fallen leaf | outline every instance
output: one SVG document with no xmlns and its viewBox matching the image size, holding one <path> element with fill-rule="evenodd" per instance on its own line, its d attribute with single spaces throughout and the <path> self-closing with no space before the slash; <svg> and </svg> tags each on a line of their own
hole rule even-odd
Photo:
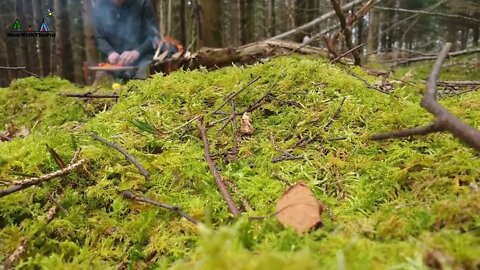
<svg viewBox="0 0 480 270">
<path fill-rule="evenodd" d="M 288 189 L 280 198 L 276 206 L 276 216 L 281 224 L 293 227 L 299 234 L 306 232 L 322 223 L 320 217 L 324 209 L 323 205 L 317 200 L 305 183 L 300 182 Z"/>
<path fill-rule="evenodd" d="M 12 123 L 5 125 L 5 131 L 1 132 L 0 133 L 0 141 L 9 141 L 14 138 L 19 137 L 25 137 L 29 135 L 30 133 L 30 131 L 26 128 L 24 127 L 20 128 L 14 127 L 16 126 Z"/>
<path fill-rule="evenodd" d="M 432 249 L 434 250 L 429 250 L 425 252 L 423 257 L 424 263 L 432 269 L 439 269 L 437 270 L 446 269 L 455 269 L 451 266 L 454 266 L 454 259 L 441 250 L 437 249 Z"/>
<path fill-rule="evenodd" d="M 250 117 L 250 113 L 244 113 L 242 116 L 241 120 L 240 133 L 243 135 L 248 136 L 253 135 L 254 131 L 254 129 L 252 125 L 252 121 Z"/>
</svg>

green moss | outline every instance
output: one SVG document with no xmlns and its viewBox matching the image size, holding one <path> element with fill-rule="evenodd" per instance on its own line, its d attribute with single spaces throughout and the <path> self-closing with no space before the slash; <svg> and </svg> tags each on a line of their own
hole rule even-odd
<svg viewBox="0 0 480 270">
<path fill-rule="evenodd" d="M 110 269 L 124 260 L 132 269 L 145 266 L 144 258 L 156 251 L 150 263 L 152 268 L 201 269 L 383 269 L 387 268 L 424 269 L 423 253 L 433 248 L 441 248 L 463 266 L 479 265 L 479 196 L 467 187 L 480 178 L 480 163 L 476 153 L 448 134 L 433 134 L 421 138 L 372 142 L 367 136 L 380 132 L 426 124 L 433 118 L 419 106 L 422 83 L 398 88 L 394 95 L 387 96 L 367 88 L 364 83 L 320 59 L 300 57 L 274 59 L 265 64 L 242 68 L 226 68 L 214 72 L 178 71 L 167 77 L 157 76 L 145 81 L 131 81 L 127 87 L 132 89 L 111 110 L 98 113 L 92 119 L 71 117 L 76 104 L 67 104 L 53 116 L 41 115 L 46 128 L 27 137 L 0 144 L 0 179 L 16 179 L 18 174 L 40 175 L 57 169 L 45 146 L 49 144 L 66 160 L 70 160 L 77 145 L 82 148 L 82 156 L 88 160 L 87 175 L 73 174 L 66 180 L 57 180 L 0 199 L 0 261 L 13 251 L 22 237 L 30 237 L 32 242 L 19 267 L 24 269 L 65 267 Z M 229 163 L 220 159 L 217 165 L 223 177 L 237 183 L 240 192 L 233 195 L 236 201 L 246 197 L 253 209 L 246 216 L 259 216 L 273 214 L 276 201 L 290 183 L 305 181 L 320 200 L 333 211 L 334 221 L 324 214 L 324 228 L 299 237 L 293 230 L 283 227 L 273 218 L 251 221 L 246 218 L 234 221 L 215 185 L 203 156 L 203 145 L 194 124 L 167 134 L 196 115 L 214 111 L 227 94 L 239 90 L 256 76 L 262 76 L 259 81 L 241 93 L 234 101 L 239 112 L 270 91 L 277 98 L 254 112 L 252 116 L 255 133 L 252 137 L 240 139 L 239 159 Z M 442 100 L 444 105 L 474 127 L 480 127 L 480 93 L 471 93 Z M 118 192 L 129 188 L 159 201 L 176 205 L 205 224 L 198 228 L 168 211 L 125 201 Z M 61 105 L 65 98 L 58 99 L 59 89 L 74 87 L 56 79 L 39 83 L 31 79 L 21 87 L 36 92 L 35 101 L 50 93 L 49 102 Z M 148 183 L 121 154 L 91 139 L 87 134 L 92 131 L 124 147 L 142 163 L 152 175 Z M 54 191 L 61 181 L 71 183 L 61 202 L 69 214 L 62 213 L 46 227 L 42 218 L 49 206 L 48 193 Z M 233 147 L 231 124 L 222 130 L 220 123 L 208 131 L 212 153 L 225 152 Z M 272 164 L 272 160 L 303 137 L 316 135 L 326 139 L 293 151 L 305 159 Z M 333 116 L 344 96 L 346 100 L 339 116 L 326 133 L 323 127 Z M 9 112 L 8 116 L 22 125 L 29 125 L 31 116 L 18 116 Z M 18 83 L 0 93 L 4 95 L 19 91 Z M 18 106 L 24 101 L 18 94 L 11 101 L 11 106 Z M 224 116 L 207 114 L 205 121 L 212 122 Z M 373 81 L 371 77 L 356 69 L 361 76 Z M 343 136 L 346 140 L 327 140 Z M 79 128 L 76 121 L 86 122 Z M 230 112 L 228 105 L 223 111 Z"/>
</svg>

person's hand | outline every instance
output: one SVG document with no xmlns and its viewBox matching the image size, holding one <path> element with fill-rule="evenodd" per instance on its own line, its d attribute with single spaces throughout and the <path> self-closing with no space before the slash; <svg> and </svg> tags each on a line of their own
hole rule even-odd
<svg viewBox="0 0 480 270">
<path fill-rule="evenodd" d="M 111 64 L 117 64 L 120 60 L 120 56 L 117 52 L 113 52 L 108 55 L 108 62 Z"/>
<path fill-rule="evenodd" d="M 140 56 L 140 54 L 138 51 L 134 50 L 130 51 L 127 51 L 123 52 L 120 56 L 120 63 L 118 64 L 125 65 L 123 66 L 129 65 L 136 61 Z"/>
</svg>

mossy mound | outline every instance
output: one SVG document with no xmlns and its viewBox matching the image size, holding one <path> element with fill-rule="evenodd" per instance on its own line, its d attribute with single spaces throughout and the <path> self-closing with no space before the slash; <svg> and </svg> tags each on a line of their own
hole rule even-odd
<svg viewBox="0 0 480 270">
<path fill-rule="evenodd" d="M 14 174 L 40 175 L 57 169 L 44 144 L 54 147 L 64 160 L 69 160 L 77 147 L 82 147 L 82 157 L 89 160 L 84 172 L 70 175 L 61 204 L 69 213 L 61 213 L 49 224 L 45 226 L 44 215 L 49 206 L 48 193 L 55 191 L 62 180 L 56 180 L 0 199 L 0 261 L 9 255 L 18 245 L 22 236 L 31 239 L 27 252 L 18 266 L 23 269 L 35 268 L 112 269 L 124 260 L 131 268 L 221 269 L 387 269 L 425 269 L 423 256 L 431 250 L 439 250 L 451 259 L 439 260 L 452 265 L 473 269 L 480 265 L 480 194 L 467 187 L 480 179 L 480 161 L 476 152 L 463 145 L 449 134 L 434 134 L 418 138 L 377 142 L 367 140 L 371 134 L 430 123 L 432 117 L 419 106 L 423 84 L 401 87 L 389 96 L 370 89 L 339 67 L 329 64 L 322 59 L 291 57 L 277 59 L 247 68 L 227 68 L 213 72 L 177 72 L 167 77 L 158 76 L 146 81 L 130 82 L 131 92 L 124 95 L 112 109 L 98 114 L 79 129 L 67 123 L 27 137 L 0 144 L 0 179 L 12 179 Z M 258 75 L 261 79 L 235 98 L 237 111 L 241 111 L 269 92 L 276 97 L 252 113 L 254 136 L 241 139 L 238 159 L 233 161 L 218 159 L 217 166 L 222 176 L 238 184 L 238 193 L 232 194 L 235 200 L 247 199 L 253 209 L 235 222 L 216 187 L 203 155 L 203 144 L 193 123 L 181 129 L 175 129 L 196 115 L 207 114 L 205 121 L 210 123 L 225 116 L 211 114 L 229 93 L 239 90 Z M 248 220 L 248 216 L 270 216 L 275 210 L 275 202 L 289 185 L 300 181 L 306 182 L 319 199 L 330 209 L 331 215 L 323 214 L 324 227 L 304 235 L 298 235 L 291 229 L 282 227 L 273 217 L 262 220 Z M 442 100 L 445 106 L 474 127 L 480 127 L 480 93 L 472 92 Z M 198 228 L 171 212 L 148 205 L 140 205 L 124 200 L 120 191 L 133 190 L 155 200 L 180 206 L 187 213 L 203 222 Z M 122 155 L 90 138 L 88 132 L 94 132 L 126 149 L 142 163 L 152 175 L 148 183 Z M 218 124 L 208 131 L 212 153 L 223 153 L 233 148 L 232 127 Z M 305 136 L 324 138 L 292 151 L 304 159 L 275 163 L 271 162 Z M 346 102 L 327 132 L 324 127 L 337 110 L 344 97 Z M 363 77 L 369 77 L 357 69 L 353 70 Z M 230 114 L 228 105 L 223 111 Z"/>
<path fill-rule="evenodd" d="M 46 129 L 66 123 L 75 121 L 80 122 L 84 122 L 97 112 L 103 110 L 105 106 L 109 106 L 112 102 L 98 100 L 86 102 L 78 99 L 70 98 L 66 98 L 63 94 L 75 92 L 79 93 L 85 90 L 79 88 L 64 80 L 54 77 L 48 77 L 41 80 L 34 77 L 30 77 L 14 81 L 9 88 L 0 89 L 0 131 L 7 124 L 11 123 L 16 126 L 24 126 L 30 129 L 34 132 L 42 132 Z M 106 89 L 96 89 L 102 91 Z"/>
</svg>

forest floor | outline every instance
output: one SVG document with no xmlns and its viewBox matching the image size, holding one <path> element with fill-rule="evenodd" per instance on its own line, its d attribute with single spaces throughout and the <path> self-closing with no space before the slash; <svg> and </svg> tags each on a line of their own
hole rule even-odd
<svg viewBox="0 0 480 270">
<path fill-rule="evenodd" d="M 65 97 L 65 93 L 81 93 L 86 91 L 58 78 L 16 80 L 9 88 L 0 89 L 0 128 L 11 122 L 19 129 L 28 128 L 27 136 L 0 143 L 0 179 L 7 187 L 9 181 L 43 175 L 60 169 L 45 144 L 55 150 L 62 160 L 69 161 L 80 147 L 80 158 L 87 160 L 81 170 L 43 184 L 0 198 L 0 261 L 5 261 L 23 242 L 26 250 L 15 264 L 21 269 L 112 269 L 129 267 L 137 269 L 425 269 L 429 266 L 440 269 L 478 269 L 480 265 L 480 155 L 446 132 L 413 138 L 371 141 L 369 136 L 382 132 L 428 124 L 433 117 L 420 106 L 421 93 L 432 63 L 417 65 L 412 69 L 414 79 L 405 84 L 395 83 L 391 93 L 387 94 L 368 88 L 366 83 L 351 75 L 352 71 L 372 84 L 379 80 L 358 68 L 331 65 L 325 59 L 291 56 L 248 67 L 230 67 L 215 71 L 178 71 L 166 77 L 156 75 L 147 81 L 133 81 L 126 85 L 116 104 L 114 100 L 83 100 Z M 231 190 L 234 201 L 248 209 L 237 219 L 233 218 L 217 188 L 204 157 L 204 145 L 195 122 L 183 125 L 198 115 L 205 115 L 204 123 L 213 123 L 230 115 L 230 102 L 217 114 L 213 114 L 229 94 L 240 90 L 258 76 L 257 81 L 234 97 L 236 112 L 244 111 L 269 94 L 252 114 L 254 133 L 249 137 L 238 136 L 238 156 L 217 159 L 216 168 L 223 177 L 237 186 Z M 300 235 L 292 229 L 281 225 L 274 216 L 276 202 L 286 189 L 299 181 L 304 181 L 327 209 L 322 215 L 323 227 Z M 442 104 L 473 127 L 480 128 L 480 91 L 473 91 L 460 95 L 447 95 L 439 100 Z M 224 121 L 212 126 L 207 133 L 212 154 L 230 152 L 234 146 L 232 126 Z M 121 195 L 126 189 L 154 200 L 178 206 L 202 224 L 196 225 L 168 210 L 127 200 Z M 119 152 L 92 139 L 91 132 L 123 147 L 143 165 L 150 175 L 149 181 Z M 441 79 L 479 79 L 480 75 L 446 67 Z M 46 218 L 48 209 L 55 205 L 49 197 L 54 196 L 63 208 L 53 219 Z M 288 151 L 296 159 L 271 162 Z M 403 68 L 394 75 L 401 78 L 410 68 Z M 110 93 L 110 89 L 100 89 L 98 93 Z M 298 144 L 299 139 L 310 143 Z M 266 219 L 249 219 L 261 216 Z"/>
</svg>

